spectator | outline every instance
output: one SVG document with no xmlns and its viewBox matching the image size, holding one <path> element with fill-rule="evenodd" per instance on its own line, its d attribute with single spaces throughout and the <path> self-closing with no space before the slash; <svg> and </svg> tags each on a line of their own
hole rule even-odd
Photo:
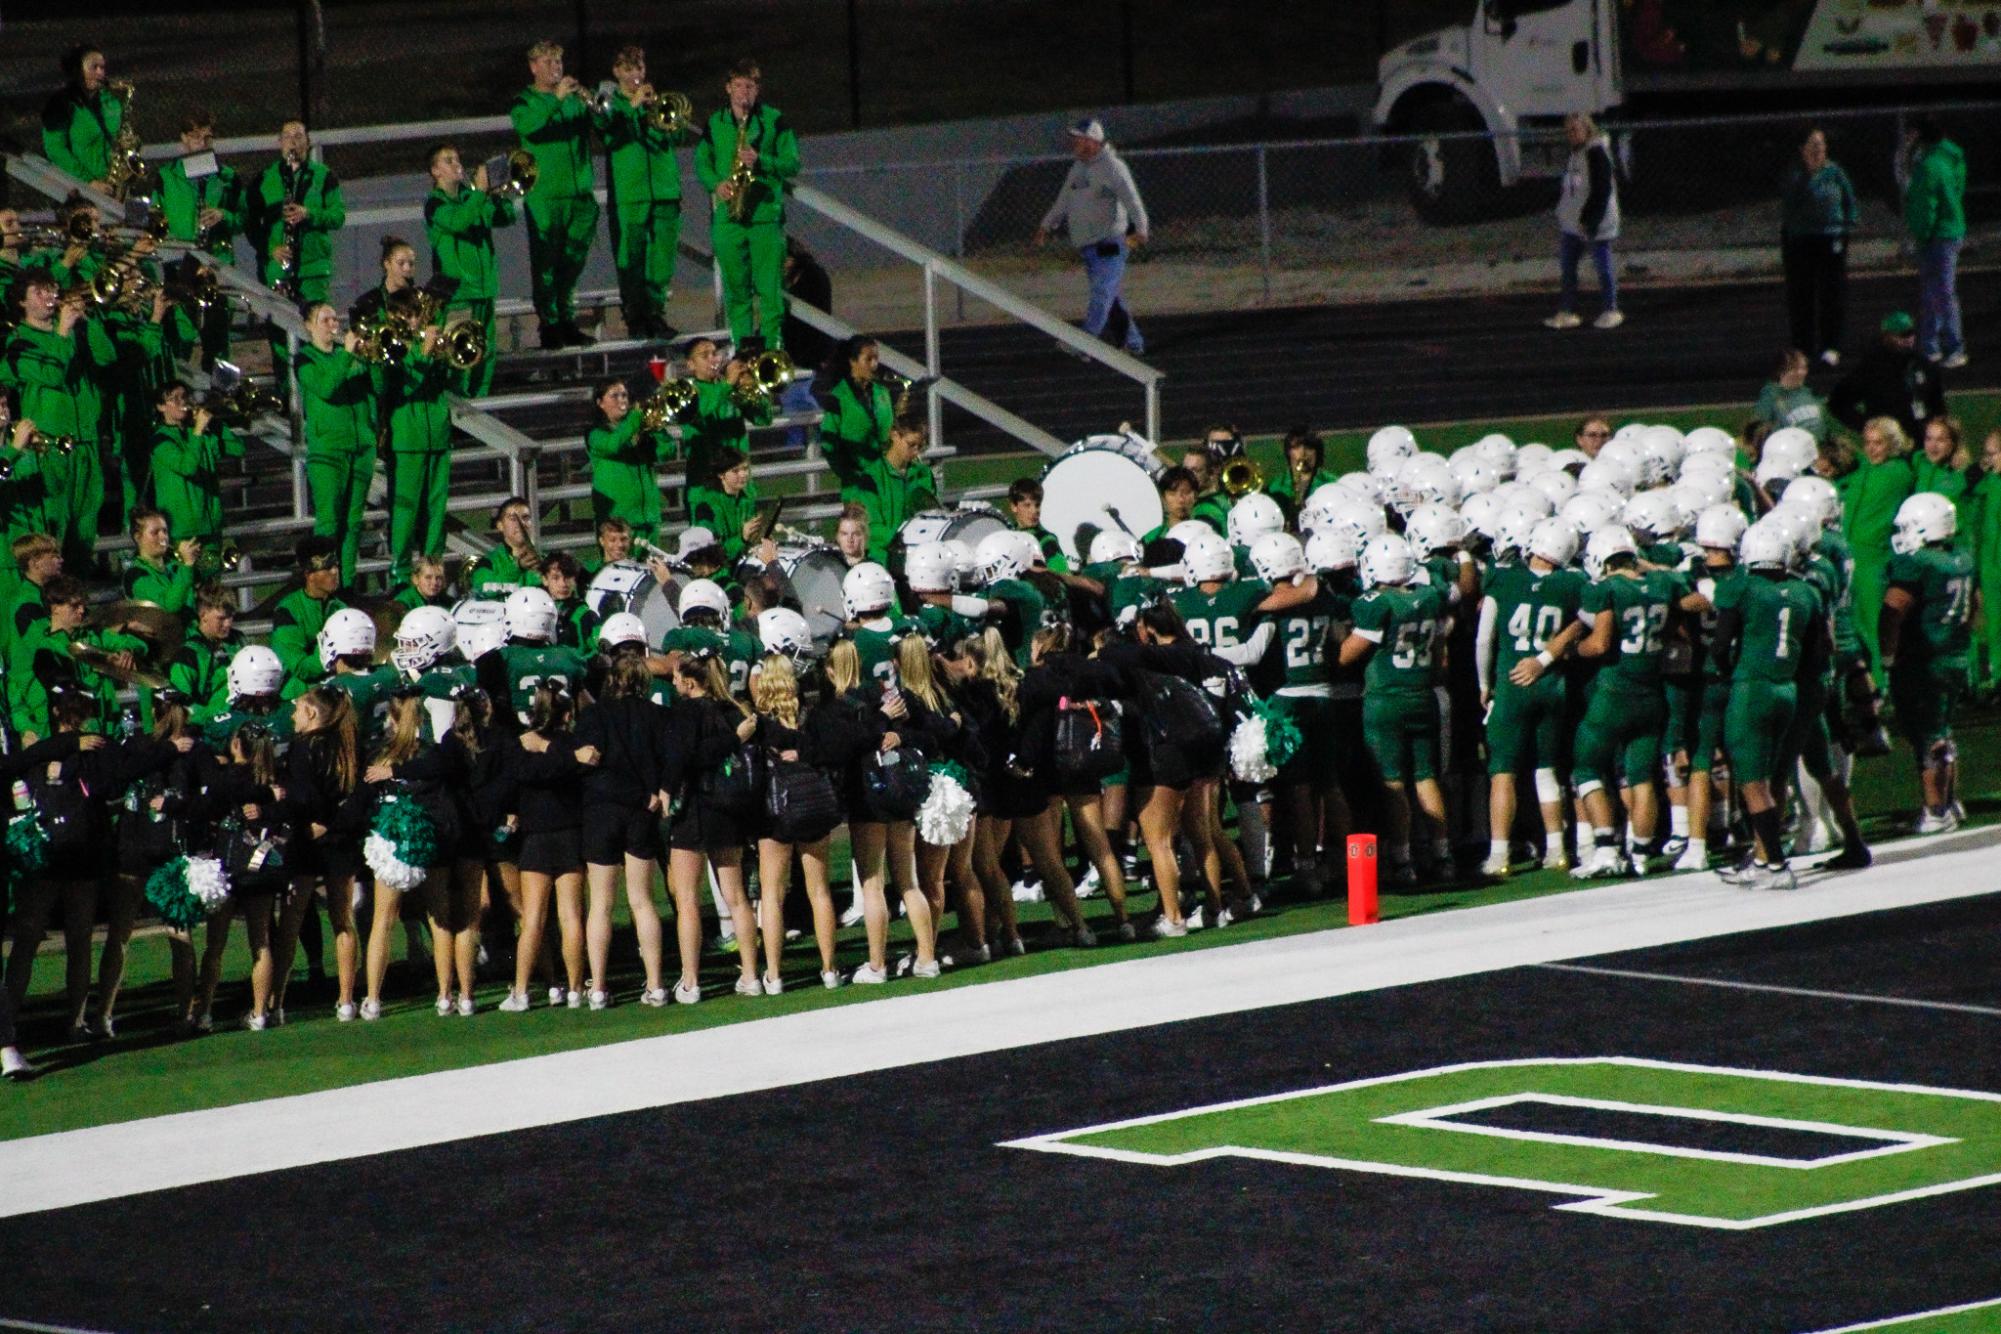
<svg viewBox="0 0 2001 1334">
<path fill-rule="evenodd" d="M 1604 446 L 1615 434 L 1609 418 L 1595 416 L 1581 420 L 1574 434 L 1574 444 L 1589 460 L 1595 460 Z"/>
<path fill-rule="evenodd" d="M 1954 370 L 1967 364 L 1956 285 L 1958 256 L 1966 231 L 1964 204 L 1967 171 L 1963 151 L 1946 137 L 1937 120 L 1929 115 L 1919 118 L 1910 152 L 1905 198 L 1905 223 L 1916 250 L 1920 281 L 1918 334 L 1923 358 Z"/>
<path fill-rule="evenodd" d="M 859 503 L 851 502 L 844 505 L 836 531 L 836 545 L 845 564 L 850 568 L 867 561 L 870 542 L 870 520 L 868 510 Z"/>
<path fill-rule="evenodd" d="M 831 277 L 815 256 L 795 237 L 787 236 L 784 269 L 784 289 L 788 296 L 827 313 L 833 312 Z M 784 323 L 784 347 L 799 366 L 816 366 L 824 362 L 832 351 L 833 339 L 827 334 L 792 314 L 789 301 Z"/>
<path fill-rule="evenodd" d="M 1847 247 L 1857 221 L 1858 206 L 1856 192 L 1844 169 L 1829 159 L 1825 134 L 1817 128 L 1810 131 L 1800 149 L 1800 161 L 1789 169 L 1782 190 L 1782 260 L 1786 285 L 1792 345 L 1832 368 L 1839 364 L 1845 317 Z"/>
<path fill-rule="evenodd" d="M 1915 324 L 1908 312 L 1894 311 L 1882 320 L 1880 342 L 1836 386 L 1828 401 L 1829 410 L 1839 422 L 1858 432 L 1869 419 L 1886 416 L 1896 419 L 1906 437 L 1919 434 L 1923 422 L 1946 411 L 1942 385 L 1936 370 L 1915 352 Z"/>
<path fill-rule="evenodd" d="M 1074 160 L 1058 197 L 1037 226 L 1033 244 L 1043 246 L 1054 228 L 1067 223 L 1069 241 L 1082 256 L 1089 284 L 1089 300 L 1082 327 L 1087 334 L 1120 344 L 1129 354 L 1144 355 L 1144 338 L 1121 297 L 1127 249 L 1145 245 L 1150 233 L 1149 219 L 1129 168 L 1108 143 L 1101 121 L 1087 117 L 1067 129 Z"/>
<path fill-rule="evenodd" d="M 1544 322 L 1547 327 L 1558 330 L 1577 328 L 1582 322 L 1576 311 L 1578 299 L 1578 265 L 1586 251 L 1590 252 L 1600 285 L 1604 308 L 1593 323 L 1601 331 L 1616 328 L 1625 321 L 1619 308 L 1611 244 L 1619 235 L 1620 211 L 1609 141 L 1589 115 L 1574 112 L 1565 118 L 1565 131 L 1571 150 L 1556 210 L 1558 224 L 1561 291 L 1559 311 Z"/>
<path fill-rule="evenodd" d="M 2001 687 L 2001 429 L 1987 435 L 1977 467 L 1971 475 L 1970 495 L 1973 499 L 1974 548 L 1981 615 L 1975 627 L 1970 667 L 1974 689 L 1989 697 Z"/>
<path fill-rule="evenodd" d="M 1978 479 L 1973 473 L 1973 459 L 1964 441 L 1964 427 L 1956 417 L 1944 416 L 1927 421 L 1920 448 L 1911 456 L 1915 490 L 1940 493 L 1953 502 L 1958 512 L 1958 528 L 1954 541 L 1962 549 L 1971 549 L 1975 523 L 1970 508 L 1969 489 Z"/>
<path fill-rule="evenodd" d="M 1916 490 L 1909 457 L 1911 442 L 1895 418 L 1884 416 L 1870 419 L 1863 428 L 1863 447 L 1853 470 L 1837 481 L 1843 497 L 1844 528 L 1855 562 L 1851 594 L 1855 626 L 1868 653 L 1872 672 L 1881 681 L 1877 625 L 1886 588 L 1886 574 L 1891 554 L 1890 542 L 1899 505 Z"/>
<path fill-rule="evenodd" d="M 1818 443 L 1824 443 L 1828 436 L 1829 424 L 1825 401 L 1806 384 L 1810 364 L 1808 354 L 1797 346 L 1781 353 L 1774 379 L 1761 389 L 1755 412 L 1756 418 L 1775 430 L 1785 427 L 1795 427 L 1808 431 Z"/>
</svg>

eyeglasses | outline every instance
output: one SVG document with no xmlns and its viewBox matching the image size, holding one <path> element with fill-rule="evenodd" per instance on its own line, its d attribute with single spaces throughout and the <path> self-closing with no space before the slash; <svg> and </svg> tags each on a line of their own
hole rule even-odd
<svg viewBox="0 0 2001 1334">
<path fill-rule="evenodd" d="M 1605 429 L 1588 429 L 1580 432 L 1580 435 L 1584 437 L 1608 437 L 1613 433 L 1609 430 Z"/>
</svg>

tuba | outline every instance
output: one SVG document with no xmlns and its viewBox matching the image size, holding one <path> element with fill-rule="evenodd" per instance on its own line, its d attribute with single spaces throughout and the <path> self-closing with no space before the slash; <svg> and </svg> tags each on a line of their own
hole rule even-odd
<svg viewBox="0 0 2001 1334">
<path fill-rule="evenodd" d="M 687 413 L 697 401 L 698 391 L 690 380 L 670 380 L 661 384 L 659 388 L 639 405 L 643 430 L 650 432 L 658 432 Z"/>
<path fill-rule="evenodd" d="M 363 361 L 376 365 L 402 361 L 407 356 L 412 342 L 407 324 L 386 309 L 373 317 L 357 324 L 354 328 L 359 340 L 355 354 Z"/>
<path fill-rule="evenodd" d="M 1233 500 L 1264 489 L 1266 480 L 1263 470 L 1255 461 L 1244 455 L 1237 455 L 1226 461 L 1222 468 L 1219 480 L 1223 491 Z"/>
<path fill-rule="evenodd" d="M 66 456 L 74 451 L 80 443 L 76 437 L 61 435 L 51 435 L 38 430 L 30 433 L 23 447 L 23 452 L 42 455 L 51 454 Z M 16 458 L 0 456 L 0 483 L 11 480 L 16 464 Z"/>
</svg>

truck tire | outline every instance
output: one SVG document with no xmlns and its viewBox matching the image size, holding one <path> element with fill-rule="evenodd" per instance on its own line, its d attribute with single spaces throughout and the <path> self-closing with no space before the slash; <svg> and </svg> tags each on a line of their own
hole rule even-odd
<svg viewBox="0 0 2001 1334">
<path fill-rule="evenodd" d="M 1480 220 L 1499 212 L 1502 200 L 1497 160 L 1490 141 L 1484 139 L 1427 137 L 1484 130 L 1484 123 L 1472 107 L 1457 100 L 1421 106 L 1412 116 L 1410 133 L 1419 137 L 1410 147 L 1407 162 L 1407 188 L 1414 209 L 1426 222 L 1451 224 Z"/>
</svg>

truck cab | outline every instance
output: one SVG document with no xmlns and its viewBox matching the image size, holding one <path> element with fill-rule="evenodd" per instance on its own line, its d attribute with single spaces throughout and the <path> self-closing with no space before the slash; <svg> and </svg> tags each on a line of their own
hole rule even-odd
<svg viewBox="0 0 2001 1334">
<path fill-rule="evenodd" d="M 1379 61 L 1379 93 L 1373 117 L 1379 131 L 1402 137 L 1411 199 L 1421 215 L 1432 221 L 1458 221 L 1487 215 L 1498 203 L 1501 192 L 1523 181 L 1560 175 L 1567 151 L 1556 131 L 1564 115 L 1579 111 L 1596 114 L 1622 102 L 1617 24 L 1618 0 L 1477 0 L 1470 24 L 1431 32 L 1390 50 Z"/>
</svg>

